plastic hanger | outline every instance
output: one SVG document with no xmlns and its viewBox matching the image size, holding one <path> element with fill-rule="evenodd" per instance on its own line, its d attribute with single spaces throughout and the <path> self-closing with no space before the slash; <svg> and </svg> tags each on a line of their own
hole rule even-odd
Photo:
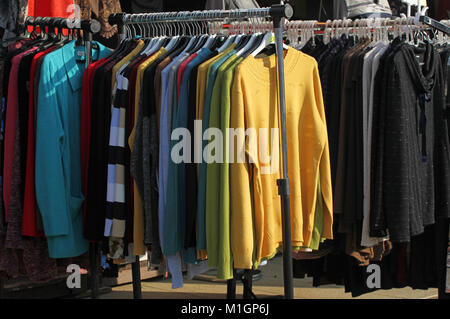
<svg viewBox="0 0 450 319">
<path fill-rule="evenodd" d="M 217 52 L 220 53 L 221 53 L 227 49 L 234 41 L 236 36 L 234 35 L 230 35 L 225 41 L 222 45 L 222 46 L 217 49 Z"/>
<path fill-rule="evenodd" d="M 171 35 L 169 43 L 166 45 L 166 49 L 168 52 L 171 51 L 177 47 L 181 39 L 181 37 L 177 35 L 172 33 L 172 27 L 171 23 L 168 23 L 169 33 L 169 35 Z"/>
<path fill-rule="evenodd" d="M 176 47 L 180 40 L 180 37 L 178 36 L 172 36 L 170 39 L 170 40 L 167 44 L 165 48 L 166 48 L 167 51 L 170 51 Z"/>
<path fill-rule="evenodd" d="M 275 37 L 273 32 L 267 32 L 264 36 L 260 44 L 251 54 L 254 57 L 271 44 L 275 44 Z M 286 50 L 290 48 L 285 44 L 283 42 L 283 50 L 284 48 Z"/>
<path fill-rule="evenodd" d="M 245 45 L 245 46 L 240 49 L 236 54 L 239 58 L 240 57 L 245 53 L 251 49 L 254 45 L 255 43 L 258 39 L 257 35 L 250 35 L 249 38 L 248 42 Z"/>
<path fill-rule="evenodd" d="M 202 35 L 200 30 L 199 25 L 197 21 L 196 21 L 192 23 L 192 34 L 194 34 L 197 38 L 197 40 L 195 44 L 188 52 L 192 54 L 200 50 L 205 44 L 207 40 L 208 36 L 206 35 Z"/>
<path fill-rule="evenodd" d="M 207 28 L 204 28 L 204 31 L 202 28 L 201 32 L 204 34 L 205 34 L 207 40 L 206 41 L 203 46 L 203 48 L 205 48 L 212 49 L 215 44 L 217 40 L 217 35 L 215 34 L 207 34 Z"/>
<path fill-rule="evenodd" d="M 207 38 L 206 42 L 204 43 L 203 48 L 207 48 L 211 50 L 213 48 L 217 41 L 217 35 L 215 34 L 208 34 L 207 31 L 207 27 L 204 22 L 203 26 L 204 26 L 201 31 Z M 207 17 L 210 17 L 210 15 L 211 14 L 207 13 Z"/>
</svg>

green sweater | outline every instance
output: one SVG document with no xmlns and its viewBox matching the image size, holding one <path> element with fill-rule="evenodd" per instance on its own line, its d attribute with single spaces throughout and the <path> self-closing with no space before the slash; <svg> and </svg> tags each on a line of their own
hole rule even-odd
<svg viewBox="0 0 450 319">
<path fill-rule="evenodd" d="M 226 162 L 228 146 L 228 140 L 225 129 L 229 127 L 230 119 L 231 91 L 234 69 L 242 59 L 233 54 L 219 69 L 212 93 L 209 128 L 220 128 L 223 138 L 223 149 L 214 151 L 221 151 L 223 155 L 218 157 L 219 162 L 215 162 L 208 164 L 206 178 L 206 231 L 208 258 L 208 265 L 217 269 L 217 277 L 221 279 L 231 279 L 233 276 L 233 265 L 231 253 L 230 238 L 229 176 Z"/>
</svg>

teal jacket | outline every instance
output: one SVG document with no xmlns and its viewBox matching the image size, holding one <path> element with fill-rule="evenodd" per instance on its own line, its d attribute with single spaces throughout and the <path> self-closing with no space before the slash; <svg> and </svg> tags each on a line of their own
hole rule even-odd
<svg viewBox="0 0 450 319">
<path fill-rule="evenodd" d="M 39 83 L 36 128 L 35 182 L 37 203 L 42 216 L 44 231 L 47 238 L 50 258 L 66 258 L 78 256 L 88 251 L 88 242 L 83 235 L 83 223 L 82 204 L 84 200 L 82 193 L 80 147 L 80 119 L 83 73 L 85 69 L 85 62 L 77 62 L 84 51 L 84 47 L 75 47 L 75 40 L 45 56 L 42 64 Z M 99 49 L 92 52 L 94 60 L 100 59 L 109 55 L 112 51 L 97 42 Z"/>
</svg>

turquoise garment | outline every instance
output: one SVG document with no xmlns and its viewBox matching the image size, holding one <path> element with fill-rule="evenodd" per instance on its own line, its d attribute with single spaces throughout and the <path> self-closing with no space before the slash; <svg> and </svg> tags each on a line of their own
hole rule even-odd
<svg viewBox="0 0 450 319">
<path fill-rule="evenodd" d="M 84 47 L 75 47 L 75 40 L 64 46 L 46 55 L 42 63 L 38 98 L 36 132 L 35 184 L 37 201 L 42 217 L 45 234 L 47 238 L 50 258 L 66 258 L 79 256 L 88 250 L 88 242 L 83 235 L 83 221 L 82 206 L 84 199 L 81 186 L 80 135 L 80 117 L 83 73 L 85 69 L 85 61 L 77 62 L 78 57 L 84 52 Z M 93 51 L 93 59 L 97 60 L 108 56 L 112 51 L 97 42 L 99 49 Z"/>
<path fill-rule="evenodd" d="M 197 218 L 198 228 L 197 250 L 203 250 L 207 249 L 206 240 L 206 177 L 207 163 L 202 160 L 199 171 L 198 182 Z M 210 110 L 213 89 L 215 82 L 218 70 L 222 64 L 235 54 L 237 50 L 231 50 L 230 52 L 213 63 L 210 67 L 209 74 L 205 96 L 205 100 L 202 121 L 202 137 L 206 131 L 205 130 L 209 128 Z M 202 150 L 204 150 L 209 141 L 202 140 Z"/>
<path fill-rule="evenodd" d="M 176 123 L 178 111 L 176 76 L 179 66 L 190 55 L 186 55 L 178 60 L 171 68 L 168 86 L 169 103 L 168 106 L 171 111 L 170 125 L 169 134 L 170 141 L 168 171 L 167 182 L 166 209 L 164 219 L 164 245 L 162 249 L 164 255 L 169 256 L 177 254 L 181 249 L 182 232 L 181 225 L 178 221 L 180 217 L 179 214 L 178 189 L 179 185 L 176 183 L 177 177 L 177 171 L 171 156 L 171 151 L 175 143 L 171 138 L 171 133 L 176 127 Z"/>
<path fill-rule="evenodd" d="M 183 251 L 183 261 L 190 263 L 197 263 L 196 247 L 190 247 L 186 249 L 184 244 L 185 234 L 186 205 L 185 190 L 185 176 L 184 163 L 177 164 L 170 160 L 169 165 L 169 170 L 168 187 L 171 191 L 167 195 L 167 208 L 164 226 L 165 242 L 164 252 L 168 254 L 174 254 L 179 251 Z M 180 85 L 180 95 L 178 101 L 174 107 L 172 115 L 172 129 L 187 127 L 187 123 L 189 95 L 189 80 L 192 69 L 207 60 L 212 53 L 208 48 L 202 48 L 194 59 L 188 63 L 184 72 Z M 179 141 L 171 140 L 171 150 Z M 176 96 L 177 90 L 173 89 L 173 100 L 177 101 Z M 179 230 L 175 236 L 173 229 Z"/>
</svg>

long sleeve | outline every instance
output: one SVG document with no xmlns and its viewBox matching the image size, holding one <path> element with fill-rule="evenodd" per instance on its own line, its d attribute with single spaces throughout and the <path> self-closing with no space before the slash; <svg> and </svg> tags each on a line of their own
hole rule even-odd
<svg viewBox="0 0 450 319">
<path fill-rule="evenodd" d="M 280 118 L 277 93 L 274 77 L 276 73 L 276 63 L 275 56 L 258 59 L 249 56 L 237 67 L 232 89 L 231 114 L 230 127 L 235 131 L 230 133 L 230 149 L 234 151 L 230 164 L 231 242 L 235 268 L 251 269 L 259 264 L 263 258 L 272 258 L 283 243 L 282 236 L 282 213 L 277 181 L 281 176 L 281 171 Z M 285 57 L 285 66 L 292 71 L 286 74 L 286 116 L 288 172 L 291 194 L 290 208 L 292 213 L 291 218 L 292 240 L 290 244 L 294 247 L 310 247 L 314 224 L 317 202 L 323 200 L 323 229 L 320 238 L 333 239 L 332 226 L 333 222 L 331 177 L 326 120 L 317 62 L 312 58 L 290 48 Z M 317 199 L 319 193 L 322 198 Z"/>
<path fill-rule="evenodd" d="M 62 116 L 56 93 L 56 88 L 54 83 L 52 83 L 52 75 L 56 73 L 52 68 L 49 60 L 45 59 L 42 65 L 39 87 L 36 135 L 36 158 L 35 162 L 36 170 L 35 174 L 36 194 L 37 201 L 43 218 L 44 227 L 46 236 L 68 235 L 69 231 L 69 220 L 70 216 L 67 215 L 68 204 L 65 191 L 66 187 L 65 174 L 63 166 L 63 160 L 62 151 L 66 142 L 61 120 Z"/>
<path fill-rule="evenodd" d="M 230 186 L 231 192 L 230 196 L 231 206 L 231 243 L 234 260 L 234 267 L 237 269 L 252 269 L 252 259 L 254 243 L 252 208 L 251 191 L 250 187 L 251 179 L 251 165 L 246 160 L 243 164 L 235 160 L 230 166 Z M 242 79 L 237 69 L 232 89 L 231 116 L 230 127 L 234 129 L 240 129 L 245 131 L 246 127 L 245 122 L 245 110 L 243 94 L 241 90 Z M 238 139 L 234 138 L 234 149 L 235 159 L 240 156 L 240 152 L 246 152 L 246 148 L 240 147 L 237 143 Z"/>
<path fill-rule="evenodd" d="M 322 91 L 317 63 L 314 68 L 313 75 L 315 99 L 315 104 L 321 120 L 322 131 L 325 136 L 325 143 L 321 157 L 319 166 L 320 178 L 320 188 L 324 203 L 324 220 L 322 238 L 333 239 L 333 234 L 332 230 L 333 226 L 333 205 L 332 194 L 331 171 L 329 148 L 329 143 L 325 113 Z"/>
<path fill-rule="evenodd" d="M 118 147 L 118 140 L 119 134 L 123 132 L 123 120 L 121 121 L 124 117 L 124 108 L 121 108 L 118 104 L 120 93 L 119 89 L 117 89 L 114 95 L 115 96 L 113 106 L 111 112 L 111 118 L 110 133 L 108 149 L 108 165 L 107 192 L 106 215 L 105 227 L 104 236 L 109 237 L 111 233 L 113 222 L 113 209 L 115 200 L 116 178 L 116 168 L 115 170 L 116 158 L 115 153 Z"/>
</svg>

